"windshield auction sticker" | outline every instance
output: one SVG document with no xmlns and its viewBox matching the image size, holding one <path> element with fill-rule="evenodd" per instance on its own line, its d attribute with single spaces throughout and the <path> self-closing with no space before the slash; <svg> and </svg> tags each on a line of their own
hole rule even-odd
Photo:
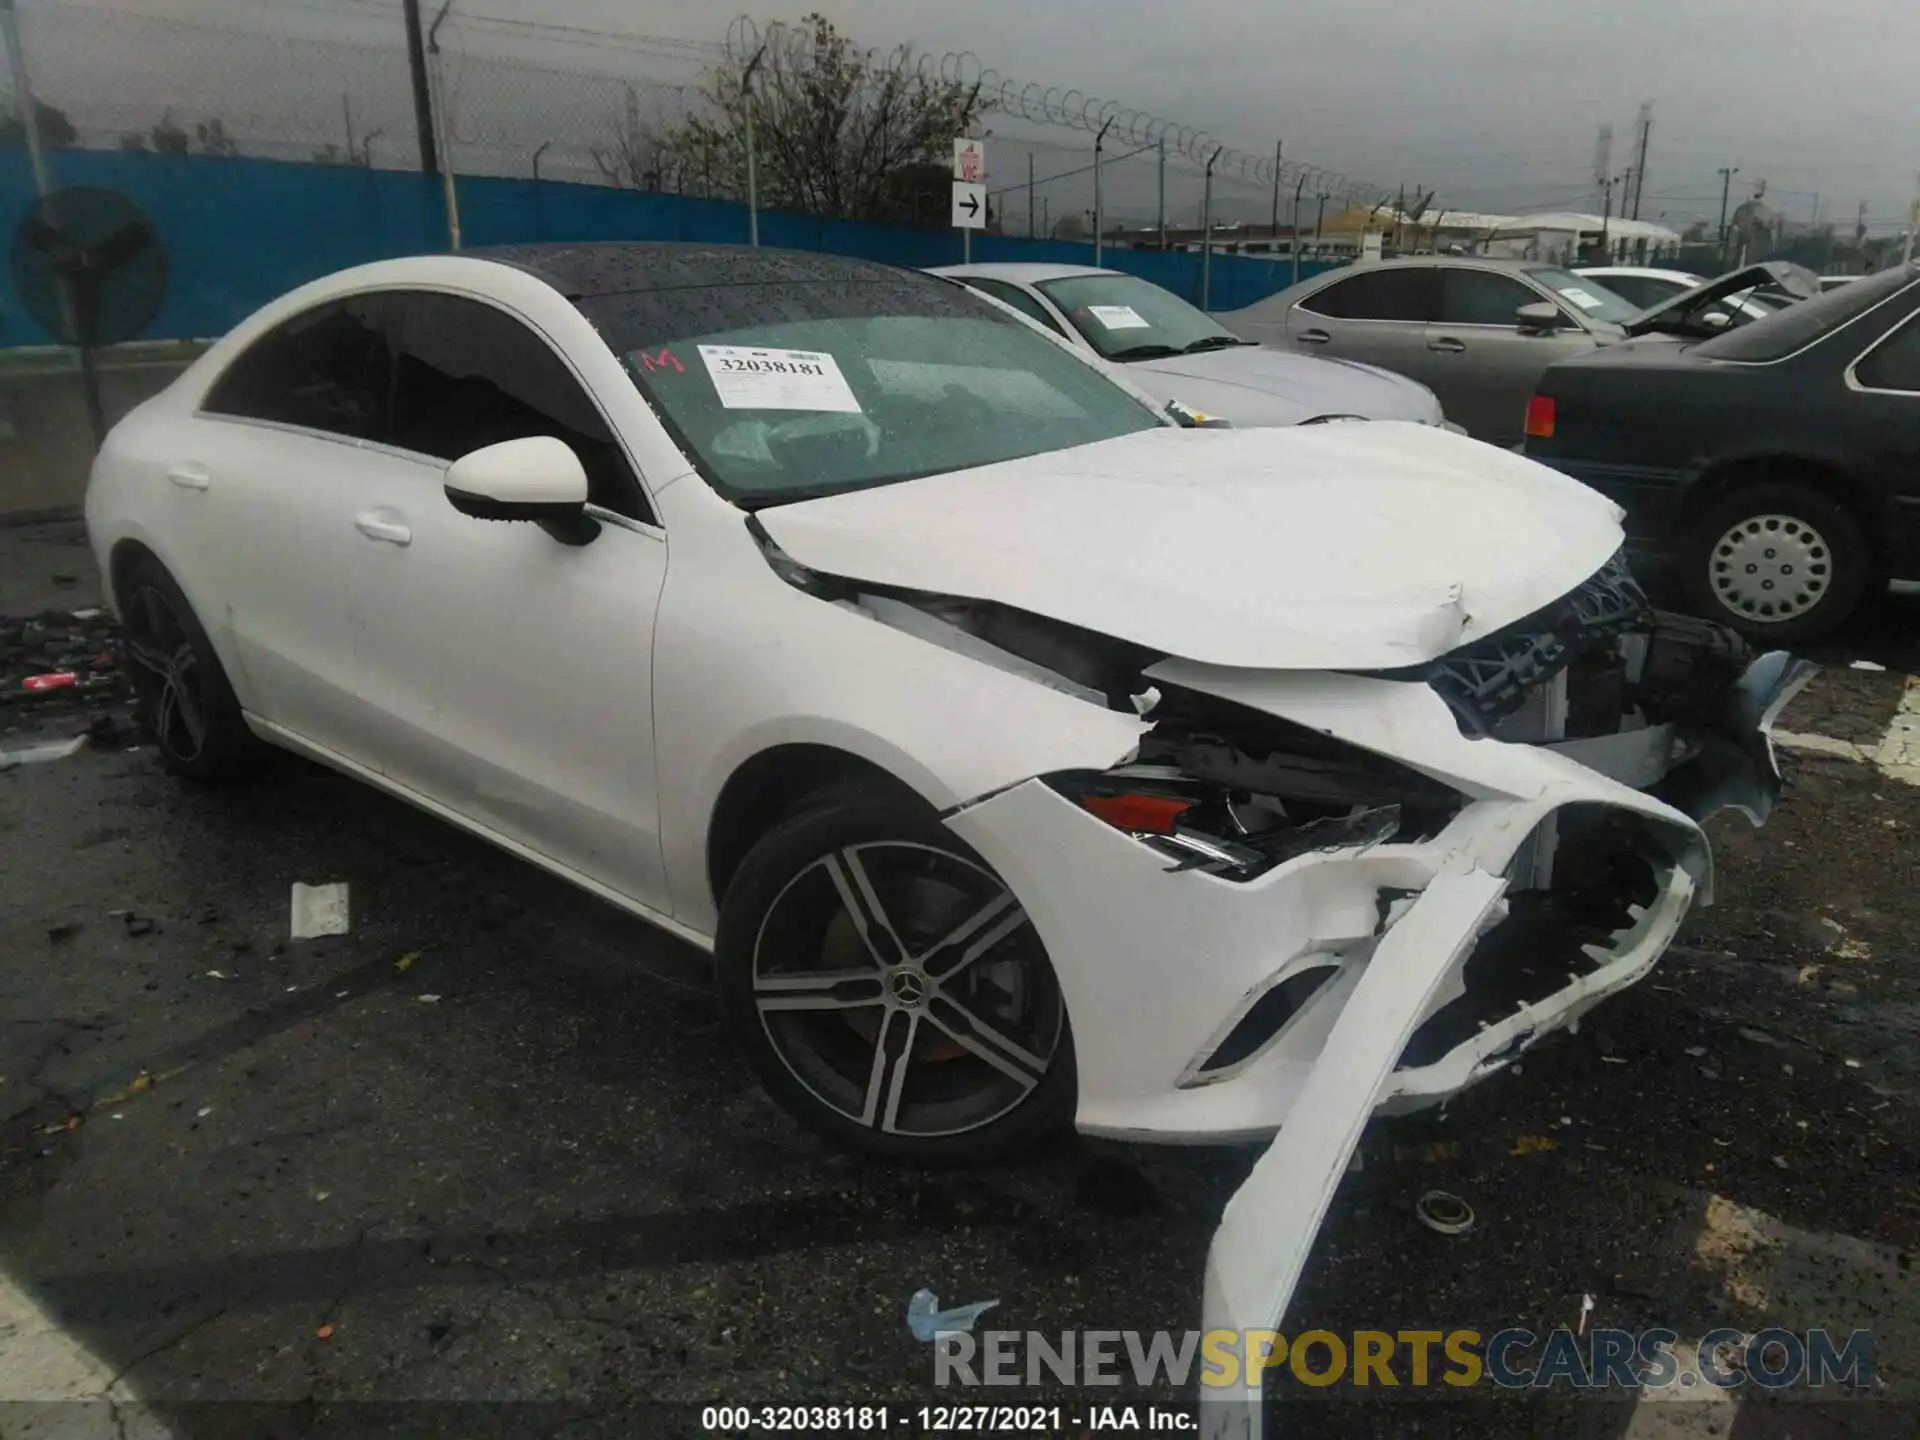
<svg viewBox="0 0 1920 1440">
<path fill-rule="evenodd" d="M 1560 293 L 1567 299 L 1584 310 L 1592 310 L 1600 308 L 1602 301 L 1584 288 L 1570 286 L 1563 289 Z"/>
<path fill-rule="evenodd" d="M 720 400 L 725 408 L 860 413 L 861 407 L 832 355 L 821 352 L 701 344 L 697 347 Z"/>
<path fill-rule="evenodd" d="M 1087 307 L 1090 314 L 1107 330 L 1150 328 L 1150 324 L 1128 305 L 1093 305 Z"/>
</svg>

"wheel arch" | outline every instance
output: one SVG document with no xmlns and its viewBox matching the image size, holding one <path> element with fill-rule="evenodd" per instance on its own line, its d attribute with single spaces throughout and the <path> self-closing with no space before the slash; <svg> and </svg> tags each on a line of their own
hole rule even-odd
<svg viewBox="0 0 1920 1440">
<path fill-rule="evenodd" d="M 1674 534 L 1682 534 L 1702 515 L 1725 498 L 1745 488 L 1771 483 L 1805 485 L 1847 509 L 1859 523 L 1875 567 L 1885 567 L 1884 530 L 1875 520 L 1875 506 L 1871 486 L 1845 461 L 1829 456 L 1813 456 L 1788 452 L 1770 452 L 1726 457 L 1708 465 L 1682 495 L 1674 519 Z"/>
<path fill-rule="evenodd" d="M 831 744 L 810 741 L 780 743 L 758 751 L 737 766 L 719 790 L 711 811 L 706 839 L 706 875 L 716 907 L 740 865 L 759 838 L 802 805 L 808 797 L 836 784 L 865 782 L 926 805 L 930 803 L 913 786 L 874 760 Z"/>
<path fill-rule="evenodd" d="M 142 560 L 150 560 L 172 575 L 171 570 L 147 544 L 137 538 L 122 538 L 114 543 L 109 553 L 108 582 L 109 598 L 117 615 L 125 621 L 125 582 L 133 567 Z"/>
</svg>

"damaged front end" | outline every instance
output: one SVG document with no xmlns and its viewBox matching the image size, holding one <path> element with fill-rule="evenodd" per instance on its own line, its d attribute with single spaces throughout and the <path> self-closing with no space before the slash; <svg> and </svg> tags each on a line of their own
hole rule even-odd
<svg viewBox="0 0 1920 1440">
<path fill-rule="evenodd" d="M 1652 609 L 1619 558 L 1537 613 L 1424 664 L 1392 671 L 1258 669 L 1193 661 L 995 602 L 845 581 L 798 569 L 790 583 L 874 621 L 1142 722 L 1136 749 L 1119 764 L 1038 775 L 953 807 L 944 820 L 1017 894 L 1056 971 L 1074 1028 L 1081 1131 L 1137 1141 L 1272 1140 L 1227 1210 L 1208 1259 L 1205 1328 L 1268 1331 L 1278 1326 L 1322 1218 L 1370 1115 L 1434 1105 L 1491 1075 L 1654 967 L 1696 899 L 1711 898 L 1711 862 L 1700 822 L 1729 806 L 1762 823 L 1780 791 L 1768 727 L 1815 668 L 1781 653 L 1754 657 L 1729 630 Z M 1258 1374 L 1248 1389 L 1204 1394 L 1212 1434 L 1259 1434 Z"/>
<path fill-rule="evenodd" d="M 1818 669 L 1781 651 L 1755 657 L 1745 641 L 1726 626 L 1652 608 L 1620 554 L 1603 569 L 1559 601 L 1492 635 L 1423 666 L 1378 673 L 1387 678 L 1425 681 L 1445 701 L 1466 736 L 1543 745 L 1597 772 L 1656 795 L 1700 821 L 1720 809 L 1739 809 L 1756 825 L 1763 823 L 1778 797 L 1781 779 L 1768 732 L 1780 711 Z"/>
</svg>

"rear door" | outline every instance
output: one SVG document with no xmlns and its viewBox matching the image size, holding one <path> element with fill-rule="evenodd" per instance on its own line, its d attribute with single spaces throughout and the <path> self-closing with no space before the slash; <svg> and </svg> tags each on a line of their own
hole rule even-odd
<svg viewBox="0 0 1920 1440">
<path fill-rule="evenodd" d="M 1920 314 L 1911 314 L 1849 367 L 1846 377 L 1853 409 L 1861 418 L 1853 433 L 1869 438 L 1876 466 L 1884 480 L 1886 497 L 1883 543 L 1892 573 L 1889 578 L 1900 581 L 1920 581 Z"/>
<path fill-rule="evenodd" d="M 1434 305 L 1435 267 L 1423 265 L 1357 266 L 1354 272 L 1302 299 L 1287 313 L 1287 344 L 1304 353 L 1371 363 L 1424 382 L 1427 363 L 1424 333 Z"/>
<path fill-rule="evenodd" d="M 1554 361 L 1593 350 L 1595 342 L 1585 330 L 1568 318 L 1552 332 L 1522 331 L 1515 320 L 1521 306 L 1552 301 L 1552 297 L 1508 273 L 1455 264 L 1440 270 L 1434 319 L 1425 329 L 1423 347 L 1429 360 L 1420 378 L 1438 395 L 1446 416 L 1480 439 L 1503 446 L 1517 445 L 1522 436 L 1527 402 L 1541 373 Z"/>
<path fill-rule="evenodd" d="M 349 578 L 361 537 L 354 526 L 381 469 L 401 463 L 383 452 L 389 365 L 383 330 L 384 301 L 375 293 L 326 302 L 280 323 L 240 355 L 211 385 L 179 454 L 168 457 L 168 478 L 183 503 L 201 514 L 199 551 L 179 566 L 208 631 L 227 637 L 238 674 L 235 681 L 250 711 L 336 753 L 365 759 L 366 709 L 347 611 Z"/>
</svg>

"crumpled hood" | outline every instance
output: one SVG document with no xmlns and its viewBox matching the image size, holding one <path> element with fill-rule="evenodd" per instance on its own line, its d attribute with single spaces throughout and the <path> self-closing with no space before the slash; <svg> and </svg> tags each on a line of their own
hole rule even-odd
<svg viewBox="0 0 1920 1440">
<path fill-rule="evenodd" d="M 1310 427 L 1253 430 L 1159 429 L 1075 449 L 761 510 L 756 517 L 776 544 L 804 567 L 868 583 L 999 602 L 1186 659 L 1224 666 L 1290 669 L 1383 669 L 1429 661 L 1529 614 L 1587 579 L 1622 545 L 1619 507 L 1566 476 L 1509 452 L 1432 427 L 1396 422 L 1344 422 Z"/>
<path fill-rule="evenodd" d="M 1277 347 L 1251 345 L 1129 363 L 1121 367 L 1125 377 L 1160 400 L 1177 400 L 1241 426 L 1286 425 L 1328 414 L 1360 415 L 1369 419 L 1437 422 L 1441 417 L 1439 404 L 1428 388 L 1408 378 L 1374 366 L 1297 354 Z"/>
</svg>

